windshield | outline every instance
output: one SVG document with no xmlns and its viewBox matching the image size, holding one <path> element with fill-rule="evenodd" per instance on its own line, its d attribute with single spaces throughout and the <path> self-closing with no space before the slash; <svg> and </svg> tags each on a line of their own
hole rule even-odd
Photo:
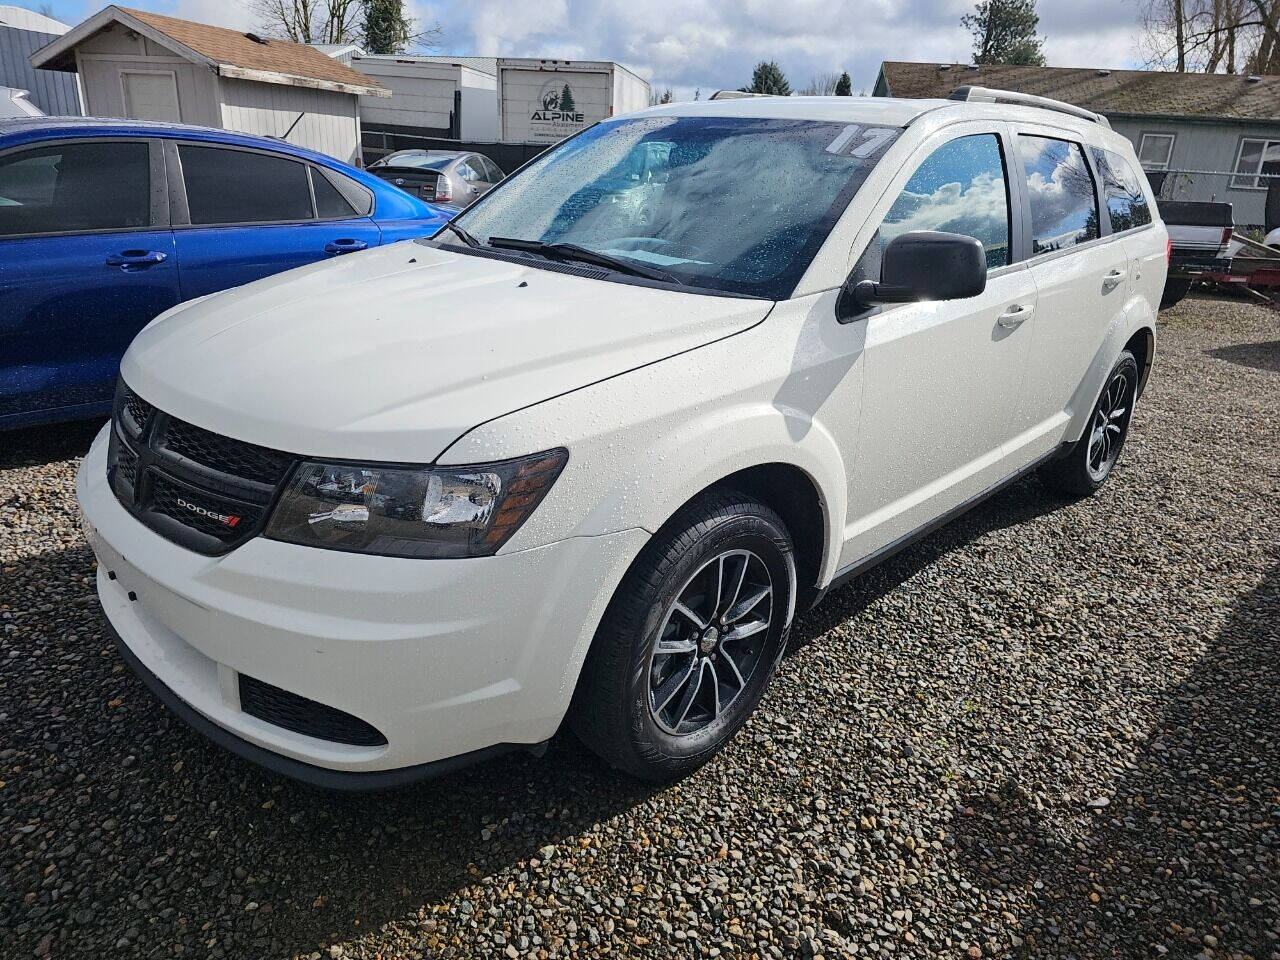
<svg viewBox="0 0 1280 960">
<path fill-rule="evenodd" d="M 787 298 L 871 168 L 899 135 L 900 129 L 788 119 L 704 117 L 625 118 L 604 122 L 551 149 L 458 218 L 456 222 L 483 244 L 495 237 L 569 244 L 660 270 L 688 286 L 773 299 Z"/>
<path fill-rule="evenodd" d="M 453 155 L 430 155 L 413 152 L 391 153 L 376 163 L 377 166 L 407 167 L 441 170 L 445 167 L 454 159 Z"/>
</svg>

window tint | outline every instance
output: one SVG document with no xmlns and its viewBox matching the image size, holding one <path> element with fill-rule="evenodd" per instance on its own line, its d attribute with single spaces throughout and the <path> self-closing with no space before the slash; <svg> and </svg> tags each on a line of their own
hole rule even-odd
<svg viewBox="0 0 1280 960">
<path fill-rule="evenodd" d="M 874 279 L 880 276 L 880 257 L 890 241 L 904 233 L 923 230 L 949 232 L 973 237 L 983 242 L 989 269 L 1009 264 L 1009 209 L 1004 165 L 998 138 L 992 133 L 959 138 L 942 145 L 918 167 L 894 202 L 857 268 L 863 278 Z"/>
<path fill-rule="evenodd" d="M 1070 247 L 1099 237 L 1099 221 L 1094 182 L 1079 145 L 1068 141 L 1024 135 L 1018 138 L 1019 153 L 1026 171 L 1028 193 L 1032 217 L 1033 251 L 1037 254 Z"/>
<path fill-rule="evenodd" d="M 314 217 L 306 166 L 298 161 L 249 152 L 183 144 L 179 149 L 192 224 L 215 224 L 305 220 Z"/>
<path fill-rule="evenodd" d="M 1139 177 L 1122 155 L 1091 146 L 1091 153 L 1102 178 L 1104 198 L 1107 206 L 1111 231 L 1118 232 L 1149 224 L 1152 219 L 1148 202 Z"/>
<path fill-rule="evenodd" d="M 150 222 L 150 179 L 149 146 L 144 142 L 92 142 L 48 146 L 0 157 L 0 236 L 40 233 L 123 229 L 147 226 Z"/>
<path fill-rule="evenodd" d="M 355 211 L 348 201 L 319 169 L 312 168 L 311 172 L 316 205 L 317 217 L 324 219 L 348 218 L 355 215 Z"/>
</svg>

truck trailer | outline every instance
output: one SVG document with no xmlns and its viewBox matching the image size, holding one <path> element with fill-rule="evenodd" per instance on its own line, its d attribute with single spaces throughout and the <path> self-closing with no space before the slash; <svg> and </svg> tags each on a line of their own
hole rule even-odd
<svg viewBox="0 0 1280 960">
<path fill-rule="evenodd" d="M 649 105 L 650 89 L 648 82 L 620 64 L 604 61 L 579 61 L 527 58 L 499 58 L 497 62 L 497 89 L 501 139 L 506 142 L 555 143 L 601 120 L 645 108 Z"/>
</svg>

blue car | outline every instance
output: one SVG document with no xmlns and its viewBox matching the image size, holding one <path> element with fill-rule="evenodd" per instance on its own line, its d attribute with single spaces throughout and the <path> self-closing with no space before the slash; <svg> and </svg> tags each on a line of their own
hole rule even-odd
<svg viewBox="0 0 1280 960">
<path fill-rule="evenodd" d="M 121 356 L 135 335 L 155 316 L 175 304 L 322 259 L 437 232 L 452 213 L 424 203 L 376 177 L 317 153 L 278 141 L 220 130 L 136 121 L 77 118 L 0 119 L 0 429 L 108 414 Z"/>
</svg>

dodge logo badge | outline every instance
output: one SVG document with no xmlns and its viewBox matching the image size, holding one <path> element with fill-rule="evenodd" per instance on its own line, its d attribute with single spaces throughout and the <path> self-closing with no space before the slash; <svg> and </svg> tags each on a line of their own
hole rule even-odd
<svg viewBox="0 0 1280 960">
<path fill-rule="evenodd" d="M 196 514 L 216 521 L 228 527 L 234 528 L 241 520 L 241 516 L 217 513 L 189 502 L 179 496 L 177 502 L 178 506 Z"/>
</svg>

